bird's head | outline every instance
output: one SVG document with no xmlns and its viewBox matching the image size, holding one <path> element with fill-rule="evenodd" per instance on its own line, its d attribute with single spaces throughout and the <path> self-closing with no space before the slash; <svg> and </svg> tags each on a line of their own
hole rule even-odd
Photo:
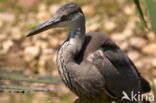
<svg viewBox="0 0 156 103">
<path fill-rule="evenodd" d="M 31 36 L 39 33 L 54 27 L 66 27 L 70 28 L 77 24 L 78 23 L 80 22 L 78 21 L 84 21 L 85 23 L 85 19 L 83 13 L 81 9 L 77 4 L 73 3 L 68 3 L 64 5 L 57 10 L 54 16 L 44 23 L 42 24 L 38 27 L 29 33 L 28 34 L 27 36 Z"/>
</svg>

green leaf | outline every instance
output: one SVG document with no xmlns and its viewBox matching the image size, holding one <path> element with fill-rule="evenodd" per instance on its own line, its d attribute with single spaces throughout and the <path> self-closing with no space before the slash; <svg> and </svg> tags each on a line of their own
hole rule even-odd
<svg viewBox="0 0 156 103">
<path fill-rule="evenodd" d="M 147 24 L 145 20 L 144 15 L 142 10 L 141 5 L 139 0 L 133 0 L 134 3 L 136 7 L 136 9 L 139 15 L 139 17 L 142 23 L 145 28 L 149 28 L 147 26 Z"/>
<path fill-rule="evenodd" d="M 147 12 L 148 11 L 151 22 L 153 30 L 156 32 L 156 8 L 154 4 L 153 0 L 144 0 L 145 4 L 147 8 Z"/>
</svg>

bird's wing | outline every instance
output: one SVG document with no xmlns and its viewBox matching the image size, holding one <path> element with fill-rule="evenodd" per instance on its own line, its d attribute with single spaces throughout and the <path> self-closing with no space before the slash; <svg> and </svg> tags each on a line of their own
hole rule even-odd
<svg viewBox="0 0 156 103">
<path fill-rule="evenodd" d="M 138 75 L 134 68 L 133 68 L 127 60 L 125 56 L 121 50 L 119 49 L 115 50 L 109 49 L 104 48 L 106 49 L 100 48 L 102 49 L 97 50 L 94 55 L 95 55 L 93 62 L 93 63 L 99 71 L 103 76 L 105 81 L 105 87 L 107 91 L 108 92 L 109 92 L 117 97 L 121 97 L 123 96 L 122 93 L 124 90 L 129 96 L 132 91 L 136 92 L 134 93 L 141 91 L 140 82 L 139 76 Z"/>
<path fill-rule="evenodd" d="M 148 81 L 143 78 L 140 74 L 133 62 L 129 59 L 130 64 L 133 65 L 133 66 L 135 69 L 141 80 L 142 92 L 144 93 L 152 91 L 151 90 L 150 83 L 149 85 Z"/>
<path fill-rule="evenodd" d="M 115 68 L 119 71 L 121 70 L 120 74 L 121 73 L 123 75 L 125 75 L 126 73 L 127 77 L 131 78 L 132 75 L 132 79 L 129 80 L 130 83 L 127 84 L 132 84 L 130 85 L 128 86 L 133 87 L 131 85 L 133 85 L 134 85 L 132 81 L 133 80 L 135 81 L 136 79 L 136 83 L 138 80 L 138 84 L 140 81 L 140 85 L 141 87 L 140 92 L 145 93 L 145 92 L 149 92 L 151 89 L 149 83 L 141 76 L 136 67 L 134 64 L 126 54 L 119 48 L 117 48 L 111 49 L 111 46 L 108 46 L 108 47 L 105 45 L 103 45 L 103 52 L 105 56 Z M 128 75 L 129 73 L 129 77 Z"/>
<path fill-rule="evenodd" d="M 92 39 L 88 45 L 88 49 L 86 51 L 88 50 L 88 52 L 85 52 L 89 55 L 85 58 L 89 58 L 91 61 L 96 67 L 103 76 L 105 81 L 105 87 L 107 91 L 108 92 L 114 96 L 122 98 L 121 97 L 123 96 L 122 92 L 124 91 L 125 92 L 129 95 L 131 95 L 131 92 L 135 93 L 142 92 L 142 88 L 141 83 L 142 79 L 139 77 L 141 77 L 139 73 L 134 66 L 126 54 L 110 39 L 107 37 L 103 36 L 102 37 L 100 33 L 98 37 L 96 32 L 96 37 L 95 37 L 91 34 L 92 35 Z M 95 43 L 97 41 L 96 46 L 93 44 L 91 43 Z M 91 58 L 91 60 L 89 56 L 93 56 Z M 93 48 L 92 44 L 93 45 L 95 46 Z M 145 82 L 146 84 L 148 83 L 146 82 Z M 95 50 L 92 49 L 94 48 Z M 97 38 L 98 40 L 96 40 Z M 90 54 L 89 52 L 90 50 Z M 91 51 L 92 50 L 94 51 Z"/>
</svg>

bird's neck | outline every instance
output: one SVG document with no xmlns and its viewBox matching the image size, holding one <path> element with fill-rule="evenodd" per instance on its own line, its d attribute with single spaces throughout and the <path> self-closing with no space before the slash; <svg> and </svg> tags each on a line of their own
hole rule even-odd
<svg viewBox="0 0 156 103">
<path fill-rule="evenodd" d="M 84 24 L 80 22 L 78 23 L 80 24 L 75 24 L 69 29 L 69 33 L 67 41 L 65 41 L 63 45 L 61 47 L 58 53 L 58 58 L 59 58 L 65 62 L 67 63 L 72 62 L 74 62 L 74 59 L 77 54 L 81 51 L 82 46 L 84 42 L 85 34 L 85 24 Z"/>
<path fill-rule="evenodd" d="M 60 59 L 64 61 L 64 63 L 66 63 L 73 62 L 74 64 L 74 59 L 76 55 L 80 52 L 84 42 L 85 34 L 85 22 L 80 22 L 83 20 L 79 20 L 81 21 L 77 22 L 77 24 L 72 24 L 74 25 L 70 27 L 69 32 L 68 38 L 61 47 L 58 53 L 58 60 Z"/>
<path fill-rule="evenodd" d="M 62 79 L 69 88 L 72 89 L 70 84 L 71 79 L 69 75 L 70 75 L 68 71 L 72 71 L 77 69 L 73 69 L 76 68 L 77 64 L 74 59 L 76 55 L 80 52 L 84 41 L 85 33 L 85 25 L 80 25 L 76 24 L 78 25 L 71 27 L 69 33 L 68 38 L 61 47 L 58 53 L 57 60 L 58 69 L 59 73 L 60 74 Z"/>
<path fill-rule="evenodd" d="M 80 22 L 78 22 L 78 23 L 72 26 L 69 31 L 69 38 L 68 36 L 69 40 L 70 41 L 68 41 L 70 45 L 70 49 L 69 49 L 72 56 L 73 56 L 77 55 L 80 51 L 84 42 L 85 32 L 85 24 Z"/>
</svg>

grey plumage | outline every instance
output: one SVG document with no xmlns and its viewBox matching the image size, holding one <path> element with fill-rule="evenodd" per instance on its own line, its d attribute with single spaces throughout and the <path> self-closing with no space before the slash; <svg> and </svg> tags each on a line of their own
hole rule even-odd
<svg viewBox="0 0 156 103">
<path fill-rule="evenodd" d="M 108 103 L 112 101 L 118 101 L 121 103 L 121 99 L 123 95 L 122 92 L 125 91 L 129 97 L 132 90 L 135 93 L 141 92 L 142 93 L 150 92 L 150 88 L 149 84 L 140 74 L 133 63 L 125 53 L 107 36 L 97 32 L 94 32 L 85 34 L 85 18 L 83 13 L 81 9 L 77 4 L 73 3 L 68 3 L 61 7 L 56 13 L 56 15 L 45 23 L 40 26 L 33 31 L 28 34 L 28 36 L 34 35 L 52 27 L 66 27 L 69 29 L 69 33 L 68 37 L 59 49 L 57 59 L 58 70 L 61 77 L 66 86 L 74 93 L 80 98 L 75 102 L 90 103 Z"/>
</svg>

